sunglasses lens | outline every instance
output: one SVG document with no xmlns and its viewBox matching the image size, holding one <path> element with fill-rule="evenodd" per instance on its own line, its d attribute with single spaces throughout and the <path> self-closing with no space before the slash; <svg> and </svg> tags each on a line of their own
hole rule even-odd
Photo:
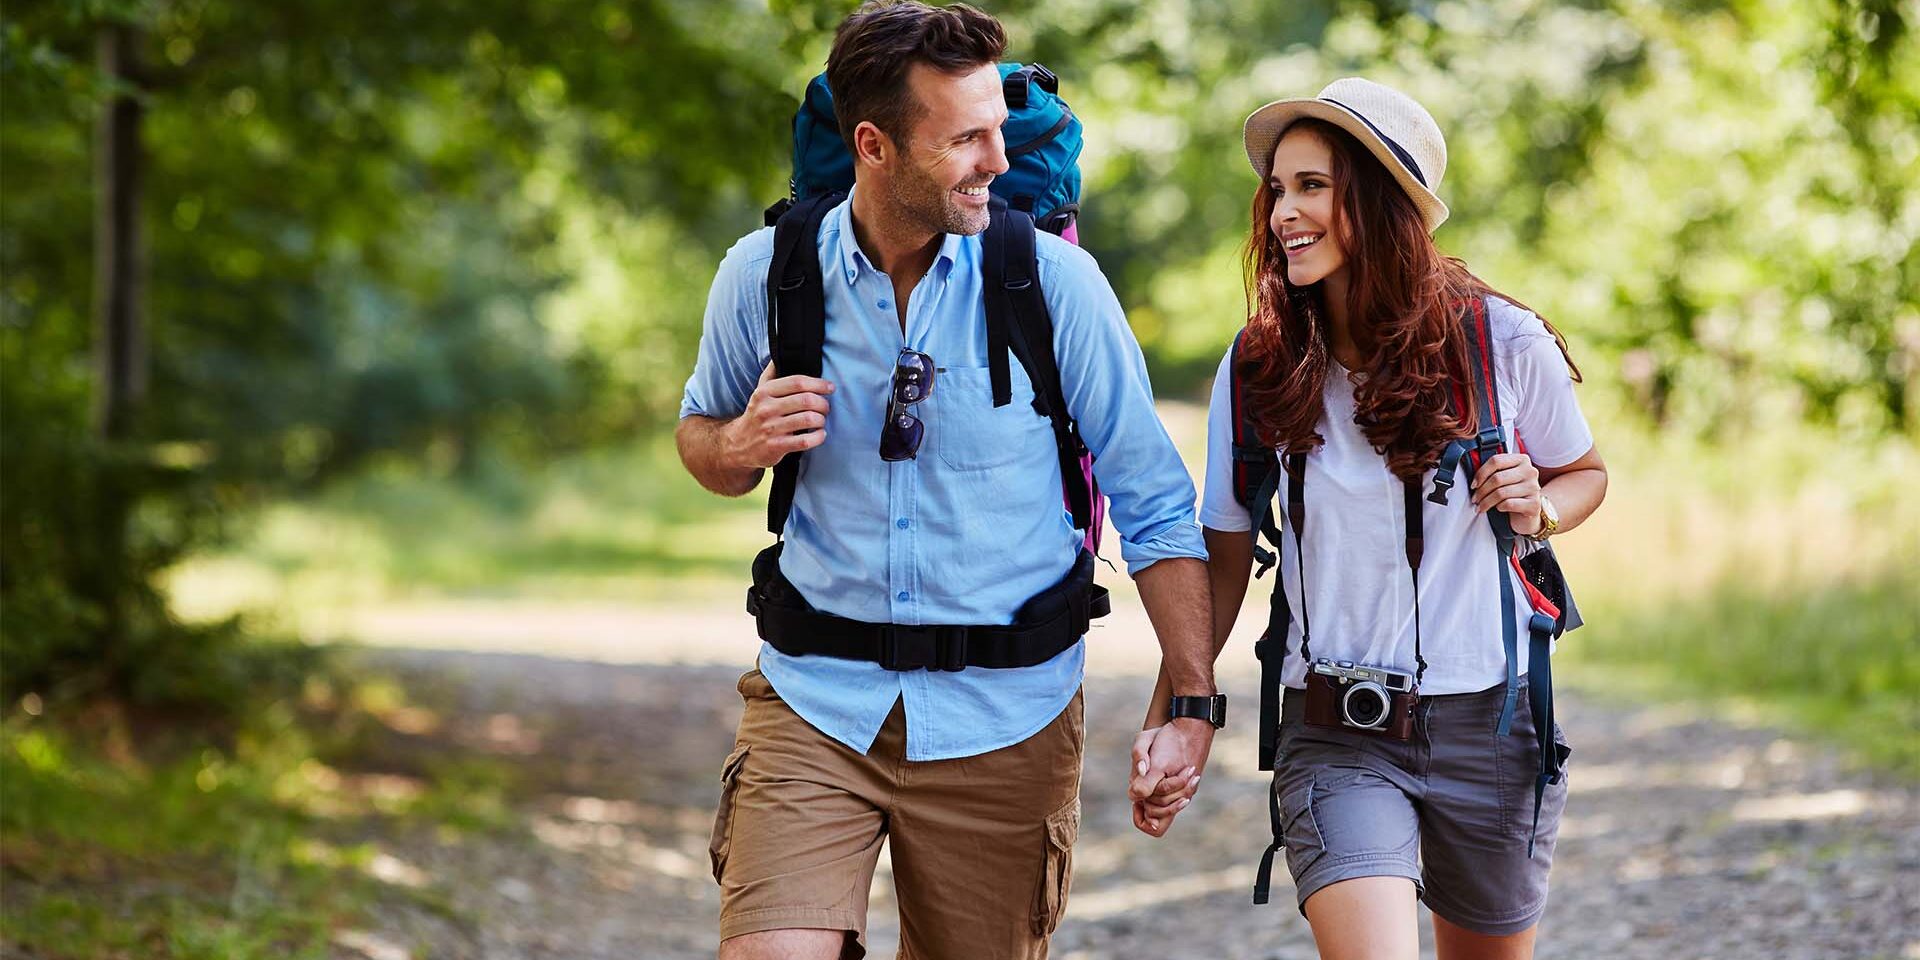
<svg viewBox="0 0 1920 960">
<path fill-rule="evenodd" d="M 887 421 L 883 428 L 880 445 L 881 457 L 887 461 L 914 459 L 924 434 L 924 423 L 906 411 L 908 406 L 925 400 L 932 390 L 935 368 L 931 357 L 918 351 L 903 348 L 896 361 Z"/>
<path fill-rule="evenodd" d="M 924 424 L 918 419 L 902 410 L 896 409 L 883 430 L 880 443 L 880 450 L 883 460 L 898 461 L 914 458 L 924 435 Z"/>
</svg>

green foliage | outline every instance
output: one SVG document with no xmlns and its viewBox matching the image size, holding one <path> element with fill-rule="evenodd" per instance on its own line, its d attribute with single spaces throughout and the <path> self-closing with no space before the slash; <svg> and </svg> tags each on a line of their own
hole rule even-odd
<svg viewBox="0 0 1920 960">
<path fill-rule="evenodd" d="M 753 63 L 732 64 L 712 42 L 728 11 L 701 4 L 472 4 L 455 10 L 386 3 L 244 5 L 198 2 L 121 5 L 54 4 L 9 11 L 0 22 L 0 76 L 7 86 L 0 149 L 9 187 L 0 214 L 0 357 L 5 359 L 0 576 L 4 586 L 5 698 L 58 681 L 122 697 L 213 694 L 230 632 L 187 631 L 169 617 L 150 582 L 186 548 L 218 536 L 220 518 L 273 492 L 299 488 L 396 452 L 464 472 L 491 455 L 535 456 L 655 422 L 677 397 L 676 368 L 693 343 L 683 324 L 657 344 L 664 322 L 635 309 L 641 298 L 605 294 L 605 276 L 642 257 L 654 265 L 710 263 L 720 251 L 701 231 L 649 232 L 646 217 L 695 224 L 716 209 L 740 210 L 745 182 L 773 182 L 769 157 L 793 98 Z M 93 34 L 109 22 L 133 23 L 140 39 L 144 201 L 150 386 L 131 440 L 111 446 L 89 438 L 91 126 L 113 86 L 92 67 Z M 713 95 L 741 105 L 716 117 L 703 104 Z M 732 156 L 742 140 L 767 147 Z"/>
<path fill-rule="evenodd" d="M 215 650 L 173 624 L 149 587 L 156 573 L 249 506 L 399 457 L 472 484 L 496 461 L 530 462 L 647 432 L 671 418 L 696 342 L 706 279 L 723 251 L 782 190 L 789 118 L 804 78 L 819 68 L 847 0 L 464 3 L 453 7 L 361 0 L 244 5 L 225 0 L 68 1 L 8 9 L 0 19 L 0 160 L 8 187 L 0 211 L 0 485 L 0 574 L 10 694 L 88 661 L 134 665 L 95 684 L 125 693 L 151 650 Z M 1245 314 L 1238 259 L 1254 180 L 1242 165 L 1239 122 L 1257 104 L 1358 72 L 1413 92 L 1439 116 L 1453 152 L 1442 192 L 1455 211 L 1439 242 L 1566 329 L 1593 384 L 1652 422 L 1689 434 L 1741 433 L 1785 419 L 1833 423 L 1849 437 L 1920 433 L 1910 400 L 1920 372 L 1920 67 L 1911 2 L 1762 0 L 1674 5 L 1638 0 L 1450 0 L 1441 3 L 1013 0 L 1000 6 L 1017 57 L 1050 63 L 1088 127 L 1085 239 L 1114 281 L 1164 394 L 1196 390 Z M 125 445 L 89 442 L 94 123 L 107 96 L 129 91 L 143 103 L 150 388 Z M 95 35 L 109 22 L 133 26 L 143 70 L 123 92 L 94 67 Z"/>
<path fill-rule="evenodd" d="M 1561 647 L 1575 663 L 1625 669 L 1627 678 L 1649 684 L 1662 697 L 1743 699 L 1767 705 L 1769 719 L 1784 719 L 1891 769 L 1920 776 L 1920 585 L 1912 572 L 1920 558 L 1910 558 L 1866 580 L 1785 593 L 1731 581 L 1703 598 L 1657 605 L 1570 635 Z"/>
<path fill-rule="evenodd" d="M 7 896 L 0 910 L 0 940 L 33 956 L 78 960 L 114 956 L 222 960 L 334 956 L 333 936 L 358 924 L 378 905 L 452 915 L 439 878 L 412 876 L 365 836 L 416 833 L 450 836 L 505 828 L 510 772 L 497 758 L 471 755 L 443 743 L 434 745 L 423 778 L 356 768 L 381 754 L 378 744 L 396 737 L 386 726 L 412 706 L 387 682 L 314 679 L 303 695 L 275 700 L 229 733 L 190 728 L 153 738 L 154 730 L 113 712 L 68 713 L 38 701 L 0 721 L 0 842 L 6 847 Z"/>
<path fill-rule="evenodd" d="M 696 598 L 731 601 L 738 592 L 748 556 L 765 544 L 763 496 L 725 500 L 703 490 L 680 468 L 670 438 L 655 435 L 637 442 L 566 455 L 529 468 L 491 460 L 472 478 L 446 478 L 398 460 L 263 510 L 233 544 L 206 551 L 169 573 L 169 593 L 183 613 L 217 618 L 242 609 L 273 611 L 301 628 L 324 621 L 331 612 L 387 602 L 475 597 L 551 602 L 564 600 L 684 602 Z"/>
</svg>

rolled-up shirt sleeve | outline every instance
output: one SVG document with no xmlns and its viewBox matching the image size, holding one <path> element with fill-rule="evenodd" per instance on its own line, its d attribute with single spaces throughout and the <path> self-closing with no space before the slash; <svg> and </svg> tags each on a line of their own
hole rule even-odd
<svg viewBox="0 0 1920 960">
<path fill-rule="evenodd" d="M 766 347 L 766 273 L 771 257 L 771 228 L 766 228 L 749 235 L 736 243 L 722 260 L 710 288 L 695 367 L 686 384 L 679 415 L 730 419 L 743 413 L 770 355 Z"/>
<path fill-rule="evenodd" d="M 1121 552 L 1131 577 L 1157 561 L 1174 557 L 1208 557 L 1195 518 L 1195 491 L 1190 477 L 1156 411 L 1144 357 L 1113 291 L 1089 253 L 1045 235 L 1041 237 L 1041 278 L 1053 323 L 1055 350 L 1068 407 L 1095 459 L 1094 472 L 1110 504 L 1110 516 L 1121 540 Z"/>
</svg>

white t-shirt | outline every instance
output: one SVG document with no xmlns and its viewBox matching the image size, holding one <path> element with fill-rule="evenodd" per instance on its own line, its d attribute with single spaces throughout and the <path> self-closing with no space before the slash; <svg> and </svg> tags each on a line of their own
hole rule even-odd
<svg viewBox="0 0 1920 960">
<path fill-rule="evenodd" d="M 1354 388 L 1344 367 L 1333 363 L 1324 391 L 1325 413 L 1316 427 L 1327 443 L 1307 457 L 1304 491 L 1307 513 L 1303 543 L 1313 655 L 1413 672 L 1415 664 L 1413 588 L 1405 553 L 1403 487 L 1354 422 Z M 1445 507 L 1423 500 L 1425 541 L 1419 588 L 1422 651 L 1429 666 L 1420 690 L 1431 695 L 1482 691 L 1506 679 L 1498 575 L 1514 576 L 1519 671 L 1526 672 L 1528 607 L 1518 576 L 1500 562 L 1489 522 L 1472 511 L 1471 476 L 1465 463 Z M 1551 334 L 1536 315 L 1498 298 L 1488 298 L 1496 387 L 1509 451 L 1517 431 L 1537 466 L 1557 468 L 1578 459 L 1594 447 L 1591 432 L 1578 406 L 1569 369 Z M 1223 531 L 1249 531 L 1252 516 L 1234 500 L 1229 352 L 1214 381 L 1209 414 L 1207 472 L 1200 519 L 1205 527 Z M 1285 526 L 1287 488 L 1283 478 L 1274 508 L 1284 541 L 1278 568 L 1292 613 L 1283 682 L 1298 689 L 1304 685 L 1305 665 L 1299 657 L 1302 602 L 1293 530 Z M 1421 490 L 1431 492 L 1433 474 L 1429 470 Z"/>
</svg>

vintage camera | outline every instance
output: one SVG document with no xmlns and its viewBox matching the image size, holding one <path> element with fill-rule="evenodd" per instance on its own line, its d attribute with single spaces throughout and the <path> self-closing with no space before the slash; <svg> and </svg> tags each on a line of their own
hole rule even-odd
<svg viewBox="0 0 1920 960">
<path fill-rule="evenodd" d="M 1399 740 L 1411 739 L 1413 708 L 1418 700 L 1413 675 L 1395 670 L 1321 658 L 1314 661 L 1306 677 L 1305 720 L 1313 725 L 1351 728 Z"/>
</svg>

